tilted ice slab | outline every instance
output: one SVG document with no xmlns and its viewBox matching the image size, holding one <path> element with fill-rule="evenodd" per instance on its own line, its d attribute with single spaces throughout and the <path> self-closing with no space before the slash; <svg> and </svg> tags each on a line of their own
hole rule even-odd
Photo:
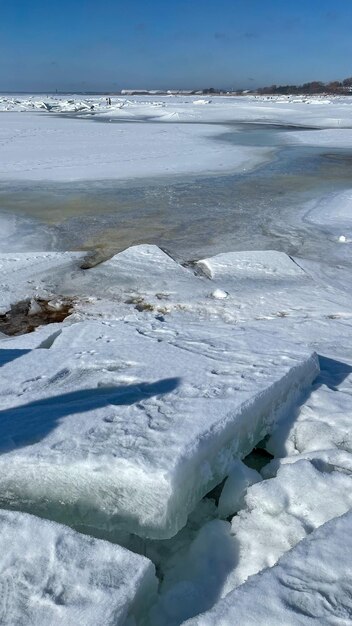
<svg viewBox="0 0 352 626">
<path fill-rule="evenodd" d="M 0 313 L 5 313 L 10 309 L 11 305 L 23 300 L 35 297 L 45 297 L 57 289 L 65 273 L 75 268 L 79 259 L 83 259 L 84 253 L 64 252 L 21 252 L 23 253 L 4 254 L 0 254 Z"/>
<path fill-rule="evenodd" d="M 256 280 L 260 281 L 268 279 L 273 280 L 304 278 L 305 275 L 302 269 L 288 256 L 285 253 L 273 250 L 268 250 L 264 251 L 245 251 L 222 253 L 212 257 L 198 261 L 197 265 L 210 279 L 232 280 Z"/>
<path fill-rule="evenodd" d="M 4 626 L 26 626 L 30 625 L 51 626 L 75 626 L 79 624 L 86 626 L 124 626 L 127 619 L 144 612 L 156 591 L 157 583 L 152 562 L 119 546 L 80 534 L 64 526 L 22 513 L 0 510 L 0 623 Z"/>
<path fill-rule="evenodd" d="M 154 319 L 153 323 L 139 321 L 137 327 L 121 322 L 85 322 L 62 327 L 62 333 L 46 344 L 50 349 L 37 348 L 25 354 L 16 351 L 17 339 L 2 341 L 3 348 L 13 347 L 12 360 L 3 365 L 0 390 L 1 400 L 0 440 L 3 453 L 0 457 L 0 507 L 22 510 L 71 524 L 81 529 L 125 531 L 156 538 L 172 536 L 185 525 L 188 515 L 203 496 L 227 475 L 234 457 L 243 457 L 269 432 L 275 420 L 313 380 L 319 371 L 316 356 L 277 339 L 274 346 L 271 334 L 249 332 L 219 323 L 195 322 L 179 327 Z"/>
<path fill-rule="evenodd" d="M 307 311 L 307 297 L 310 297 L 309 304 L 316 308 L 318 299 L 315 293 L 317 288 L 310 276 L 301 269 L 297 263 L 284 253 L 272 250 L 264 251 L 244 251 L 224 253 L 198 261 L 196 265 L 201 272 L 210 279 L 209 283 L 224 291 L 228 295 L 225 303 L 227 316 L 247 322 L 252 319 L 272 319 L 278 316 L 285 316 L 286 314 L 302 316 L 302 310 Z M 319 294 L 319 306 L 321 309 L 321 288 Z"/>
<path fill-rule="evenodd" d="M 254 626 L 258 625 L 283 626 L 309 626 L 318 623 L 325 626 L 333 626 L 350 624 L 352 620 L 352 576 L 350 555 L 352 550 L 352 511 L 325 524 L 280 559 L 277 565 L 251 578 L 243 585 L 229 594 L 215 605 L 213 609 L 184 623 L 188 626 Z"/>
</svg>

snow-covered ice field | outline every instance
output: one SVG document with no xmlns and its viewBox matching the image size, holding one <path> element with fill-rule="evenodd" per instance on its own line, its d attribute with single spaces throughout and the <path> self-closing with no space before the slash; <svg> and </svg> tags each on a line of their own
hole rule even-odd
<svg viewBox="0 0 352 626">
<path fill-rule="evenodd" d="M 352 214 L 352 98 L 254 97 L 231 98 L 167 97 L 113 97 L 110 108 L 100 96 L 0 96 L 0 544 L 0 624 L 76 624 L 150 626 L 265 624 L 352 624 L 350 550 L 352 495 L 352 281 L 351 276 Z M 154 244 L 166 241 L 182 263 Z M 89 261 L 83 248 L 96 252 Z"/>
</svg>

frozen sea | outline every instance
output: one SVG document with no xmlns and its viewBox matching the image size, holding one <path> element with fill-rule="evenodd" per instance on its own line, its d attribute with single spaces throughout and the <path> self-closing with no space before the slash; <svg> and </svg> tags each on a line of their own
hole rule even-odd
<svg viewBox="0 0 352 626">
<path fill-rule="evenodd" d="M 352 493 L 352 291 L 351 268 L 352 222 L 352 98 L 302 97 L 113 97 L 111 107 L 101 96 L 63 96 L 0 94 L 0 533 L 5 547 L 0 558 L 0 622 L 6 626 L 40 622 L 70 626 L 78 622 L 130 626 L 179 626 L 187 620 L 198 626 L 263 623 L 336 625 L 352 623 L 350 553 Z"/>
</svg>

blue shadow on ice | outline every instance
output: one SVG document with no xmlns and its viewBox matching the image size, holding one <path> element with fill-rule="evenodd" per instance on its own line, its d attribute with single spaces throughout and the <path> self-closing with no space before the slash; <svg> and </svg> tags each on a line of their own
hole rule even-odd
<svg viewBox="0 0 352 626">
<path fill-rule="evenodd" d="M 318 354 L 320 373 L 312 384 L 301 396 L 298 403 L 287 412 L 280 420 L 280 437 L 283 444 L 285 443 L 293 425 L 300 414 L 301 408 L 307 401 L 312 392 L 323 386 L 326 386 L 333 391 L 339 392 L 339 387 L 352 372 L 352 366 L 347 363 L 341 362 Z"/>
<path fill-rule="evenodd" d="M 1 367 L 14 360 L 21 357 L 25 354 L 31 351 L 32 350 L 26 349 L 1 349 L 0 352 L 0 367 Z"/>
<path fill-rule="evenodd" d="M 339 386 L 347 377 L 352 371 L 352 366 L 346 363 L 338 361 L 319 355 L 320 374 L 319 375 L 315 382 L 316 385 L 324 385 L 328 386 L 332 390 L 337 391 Z"/>
<path fill-rule="evenodd" d="M 161 379 L 153 383 L 141 383 L 115 387 L 104 387 L 89 389 L 84 389 L 35 401 L 22 405 L 0 411 L 0 453 L 8 452 L 16 448 L 37 443 L 52 431 L 57 425 L 59 420 L 67 416 L 98 409 L 108 405 L 119 406 L 130 405 L 140 402 L 153 396 L 163 395 L 171 392 L 179 386 L 180 379 L 176 378 Z"/>
</svg>

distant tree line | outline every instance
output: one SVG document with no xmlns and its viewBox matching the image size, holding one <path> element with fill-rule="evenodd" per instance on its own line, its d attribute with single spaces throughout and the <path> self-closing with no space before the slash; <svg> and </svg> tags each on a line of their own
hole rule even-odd
<svg viewBox="0 0 352 626">
<path fill-rule="evenodd" d="M 334 81 L 326 83 L 319 81 L 308 82 L 301 85 L 272 85 L 268 87 L 258 88 L 257 92 L 260 94 L 280 94 L 284 95 L 293 94 L 342 94 L 346 95 L 347 94 L 352 95 L 352 77 L 349 77 L 340 82 L 341 81 Z"/>
</svg>

